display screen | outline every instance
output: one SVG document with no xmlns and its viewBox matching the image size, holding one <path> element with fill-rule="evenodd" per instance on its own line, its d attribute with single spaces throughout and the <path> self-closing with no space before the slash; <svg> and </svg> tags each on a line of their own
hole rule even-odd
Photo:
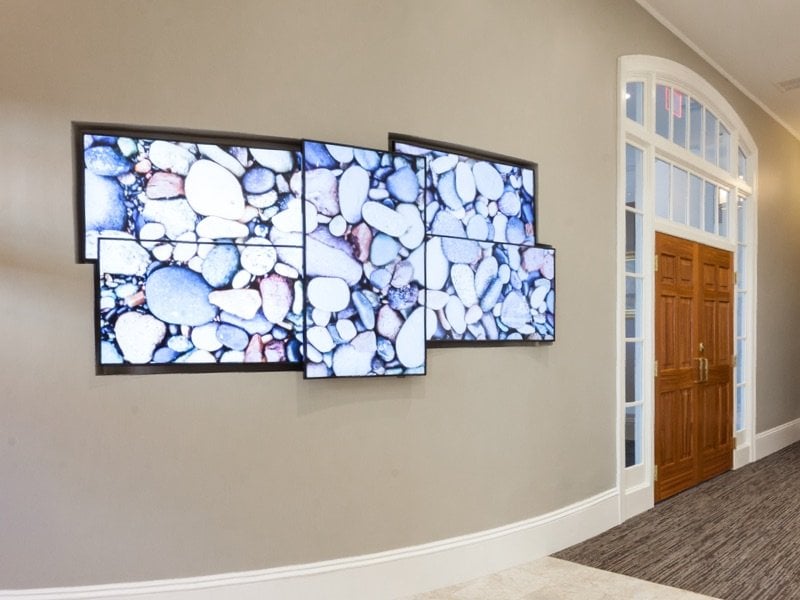
<svg viewBox="0 0 800 600">
<path fill-rule="evenodd" d="M 162 370 L 186 370 L 190 365 L 211 366 L 223 370 L 242 369 L 298 369 L 302 359 L 303 317 L 302 248 L 277 246 L 263 239 L 251 239 L 244 243 L 171 241 L 167 239 L 138 240 L 120 231 L 114 238 L 101 237 L 97 240 L 98 260 L 96 264 L 98 361 L 101 372 L 124 372 L 134 366 L 158 367 Z"/>
<path fill-rule="evenodd" d="M 303 358 L 303 222 L 302 157 L 300 141 L 82 124 L 75 124 L 79 260 L 96 263 L 97 363 L 100 373 L 205 371 L 210 370 L 300 370 Z"/>
<path fill-rule="evenodd" d="M 551 248 L 482 242 L 467 239 L 432 236 L 427 245 L 427 289 L 425 293 L 425 304 L 431 319 L 427 334 L 430 342 L 484 342 L 551 341 L 555 340 L 555 251 Z"/>
<path fill-rule="evenodd" d="M 426 214 L 427 232 L 431 234 L 507 243 L 532 245 L 536 243 L 535 226 L 536 164 L 453 145 L 390 134 L 390 145 L 393 150 L 416 156 L 423 156 L 427 159 L 426 194 Z"/>
<path fill-rule="evenodd" d="M 302 168 L 299 141 L 227 137 L 194 133 L 176 133 L 86 125 L 76 125 L 79 232 L 79 260 L 96 261 L 98 237 L 125 233 L 141 239 L 190 240 L 225 240 L 241 242 L 251 239 L 271 239 L 275 234 L 294 233 L 299 236 L 302 229 Z"/>
<path fill-rule="evenodd" d="M 311 378 L 399 375 L 425 374 L 425 312 L 421 293 L 425 285 L 425 230 L 423 210 L 425 159 L 370 149 L 311 141 L 303 143 L 305 174 L 305 195 L 306 333 L 305 376 Z"/>
</svg>

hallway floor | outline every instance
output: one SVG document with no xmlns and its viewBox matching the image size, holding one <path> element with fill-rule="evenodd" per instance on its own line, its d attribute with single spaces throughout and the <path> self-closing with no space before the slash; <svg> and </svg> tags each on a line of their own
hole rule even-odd
<svg viewBox="0 0 800 600">
<path fill-rule="evenodd" d="M 709 597 L 609 572 L 550 557 L 546 557 L 535 561 L 464 583 L 414 596 L 405 600 L 697 600 L 712 599 Z"/>
</svg>

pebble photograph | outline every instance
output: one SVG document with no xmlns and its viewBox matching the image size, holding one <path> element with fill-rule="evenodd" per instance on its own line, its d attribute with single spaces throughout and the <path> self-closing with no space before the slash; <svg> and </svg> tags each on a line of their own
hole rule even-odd
<svg viewBox="0 0 800 600">
<path fill-rule="evenodd" d="M 554 249 L 434 236 L 427 242 L 427 288 L 425 292 L 425 303 L 427 310 L 427 338 L 433 342 L 553 341 L 555 337 L 555 254 Z"/>
<path fill-rule="evenodd" d="M 392 143 L 394 150 L 416 156 L 423 156 L 427 159 L 426 195 L 426 231 L 430 234 L 504 243 L 534 245 L 536 241 L 535 230 L 535 174 L 532 165 L 508 164 L 488 158 L 483 159 L 448 151 L 444 145 L 439 149 L 395 139 Z"/>
<path fill-rule="evenodd" d="M 382 151 L 306 140 L 303 148 L 305 173 L 306 213 L 306 329 L 305 376 L 311 378 L 425 374 L 425 310 L 421 293 L 425 280 L 425 228 L 421 198 L 425 169 L 425 159 Z"/>
<path fill-rule="evenodd" d="M 302 361 L 303 317 L 302 248 L 276 246 L 258 237 L 242 243 L 173 241 L 161 239 L 135 239 L 129 234 L 119 231 L 115 237 L 98 239 L 97 298 L 100 364 L 108 367 L 125 363 L 135 365 L 202 364 L 299 365 Z"/>
<path fill-rule="evenodd" d="M 193 141 L 189 137 L 184 140 L 97 134 L 83 133 L 83 200 L 84 260 L 95 260 L 97 256 L 97 238 L 118 232 L 128 233 L 135 237 L 181 241 L 271 239 L 276 235 L 302 232 L 302 171 L 299 141 L 296 149 L 223 145 Z"/>
</svg>

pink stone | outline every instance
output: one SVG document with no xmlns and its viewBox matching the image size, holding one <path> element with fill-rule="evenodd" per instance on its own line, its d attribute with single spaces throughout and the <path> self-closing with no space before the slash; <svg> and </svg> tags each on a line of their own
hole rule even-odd
<svg viewBox="0 0 800 600">
<path fill-rule="evenodd" d="M 353 249 L 354 258 L 360 262 L 364 263 L 368 260 L 370 253 L 370 249 L 373 236 L 370 228 L 366 223 L 362 222 L 352 228 L 348 238 Z"/>
<path fill-rule="evenodd" d="M 164 172 L 156 172 L 151 177 L 148 182 L 146 189 L 146 194 L 150 199 L 170 198 L 179 197 L 184 195 L 184 178 L 177 174 Z"/>
</svg>

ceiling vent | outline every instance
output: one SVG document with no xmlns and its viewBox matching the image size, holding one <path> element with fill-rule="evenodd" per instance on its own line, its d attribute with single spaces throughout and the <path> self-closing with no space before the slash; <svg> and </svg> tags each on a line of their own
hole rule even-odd
<svg viewBox="0 0 800 600">
<path fill-rule="evenodd" d="M 786 92 L 797 89 L 800 89 L 800 77 L 791 79 L 775 83 L 776 85 L 782 92 Z"/>
</svg>

